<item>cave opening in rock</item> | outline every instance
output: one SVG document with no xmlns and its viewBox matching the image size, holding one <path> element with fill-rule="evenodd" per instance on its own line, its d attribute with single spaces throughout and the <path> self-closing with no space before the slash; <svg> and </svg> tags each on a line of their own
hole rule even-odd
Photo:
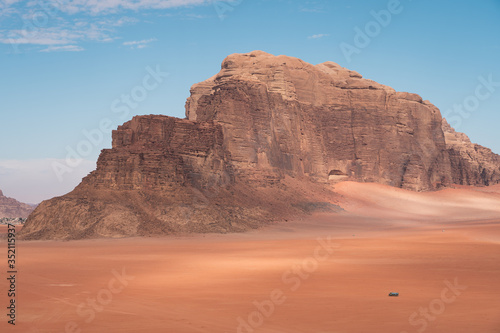
<svg viewBox="0 0 500 333">
<path fill-rule="evenodd" d="M 339 170 L 332 170 L 329 172 L 329 176 L 347 176 L 347 174 Z"/>
</svg>

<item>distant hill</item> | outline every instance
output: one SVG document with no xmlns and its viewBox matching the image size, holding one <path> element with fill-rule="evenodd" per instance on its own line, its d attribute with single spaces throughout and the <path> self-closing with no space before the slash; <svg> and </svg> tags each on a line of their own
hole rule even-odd
<svg viewBox="0 0 500 333">
<path fill-rule="evenodd" d="M 37 205 L 32 205 L 20 202 L 15 199 L 4 196 L 2 191 L 0 189 L 0 218 L 19 218 L 19 217 L 23 218 L 27 218 L 30 213 L 35 209 Z"/>
</svg>

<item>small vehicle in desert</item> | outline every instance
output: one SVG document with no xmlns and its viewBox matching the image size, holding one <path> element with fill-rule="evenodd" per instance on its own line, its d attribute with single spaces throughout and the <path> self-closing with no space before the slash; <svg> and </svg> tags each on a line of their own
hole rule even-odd
<svg viewBox="0 0 500 333">
<path fill-rule="evenodd" d="M 398 297 L 399 295 L 399 293 L 397 292 L 391 292 L 390 291 L 389 296 L 394 297 Z"/>
</svg>

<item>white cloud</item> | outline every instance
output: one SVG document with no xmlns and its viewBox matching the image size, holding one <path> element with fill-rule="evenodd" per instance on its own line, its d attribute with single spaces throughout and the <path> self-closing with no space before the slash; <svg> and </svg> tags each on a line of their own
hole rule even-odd
<svg viewBox="0 0 500 333">
<path fill-rule="evenodd" d="M 0 8 L 7 8 L 12 5 L 16 3 L 22 1 L 20 0 L 4 0 L 0 1 Z"/>
<path fill-rule="evenodd" d="M 95 170 L 96 166 L 95 161 L 82 160 L 76 168 L 72 169 L 72 173 L 66 173 L 63 182 L 60 182 L 53 168 L 54 163 L 60 163 L 64 165 L 66 163 L 64 159 L 33 159 L 31 160 L 0 160 L 0 188 L 6 196 L 14 198 L 22 202 L 29 203 L 38 203 L 44 200 L 57 196 L 63 195 L 73 190 L 89 172 Z"/>
<path fill-rule="evenodd" d="M 6 32 L 0 31 L 0 43 L 9 44 L 21 44 L 44 45 L 58 45 L 75 44 L 80 41 L 84 40 L 99 41 L 103 42 L 112 40 L 108 33 L 109 29 L 108 28 L 94 24 L 75 25 L 70 27 L 69 24 L 57 27 L 43 28 L 31 30 L 13 30 Z"/>
<path fill-rule="evenodd" d="M 4 19 L 9 16 L 17 12 L 15 9 L 8 6 L 4 6 L 0 5 L 0 20 Z"/>
<path fill-rule="evenodd" d="M 132 10 L 136 11 L 142 9 L 164 9 L 180 7 L 202 5 L 211 3 L 214 0 L 67 0 L 61 5 L 59 0 L 49 0 L 49 2 L 54 4 L 62 11 L 70 14 L 74 14 L 80 12 L 87 12 L 95 15 L 103 13 L 114 13 L 123 10 Z"/>
<path fill-rule="evenodd" d="M 19 30 L 12 30 L 6 35 L 2 34 L 0 40 L 1 43 L 19 44 L 53 45 L 64 44 L 70 43 L 79 38 L 77 34 L 67 30 L 60 30 L 51 28 L 49 29 L 41 29 L 37 31 Z"/>
<path fill-rule="evenodd" d="M 131 17 L 129 17 L 123 16 L 125 17 L 122 17 L 117 20 L 111 20 L 101 21 L 100 23 L 103 25 L 108 25 L 116 27 L 123 26 L 129 24 L 133 24 L 139 22 L 139 20 L 135 18 Z"/>
<path fill-rule="evenodd" d="M 23 0 L 0 0 L 0 20 L 2 20 L 10 16 L 14 16 L 12 15 L 17 14 L 20 16 L 23 15 L 16 4 L 21 2 Z"/>
<path fill-rule="evenodd" d="M 79 52 L 85 50 L 81 47 L 76 45 L 67 45 L 63 46 L 51 46 L 45 49 L 43 49 L 39 52 L 58 52 L 62 51 L 71 52 Z"/>
<path fill-rule="evenodd" d="M 325 3 L 321 1 L 306 1 L 301 4 L 303 5 L 299 7 L 301 12 L 312 13 L 323 13 L 327 12 L 324 9 Z"/>
<path fill-rule="evenodd" d="M 308 39 L 318 39 L 329 36 L 329 34 L 318 34 L 310 36 L 309 35 Z"/>
<path fill-rule="evenodd" d="M 320 9 L 310 8 L 304 8 L 300 9 L 301 12 L 312 13 L 325 13 L 325 11 Z"/>
<path fill-rule="evenodd" d="M 14 52 L 18 53 L 21 45 L 34 45 L 40 47 L 30 48 L 39 51 L 48 52 L 57 50 L 62 51 L 80 51 L 83 49 L 77 45 L 84 41 L 110 42 L 117 39 L 117 28 L 124 26 L 139 23 L 139 19 L 133 16 L 138 10 L 157 9 L 166 9 L 210 4 L 214 0 L 45 0 L 41 2 L 37 0 L 22 1 L 18 0 L 0 0 L 0 20 L 10 20 L 2 27 L 17 27 L 13 29 L 0 29 L 0 43 L 12 45 Z M 128 45 L 133 48 L 145 48 L 149 42 L 140 44 Z M 40 46 L 57 46 L 69 46 L 64 48 L 46 48 L 42 50 Z M 189 18 L 202 18 L 200 15 L 189 14 Z M 128 12 L 132 15 L 123 15 L 123 12 Z M 72 15 L 76 13 L 81 15 Z"/>
<path fill-rule="evenodd" d="M 147 47 L 147 43 L 148 44 L 157 40 L 156 38 L 152 38 L 150 39 L 135 41 L 128 41 L 123 43 L 124 46 L 131 46 L 129 47 L 134 48 L 141 49 Z"/>
</svg>

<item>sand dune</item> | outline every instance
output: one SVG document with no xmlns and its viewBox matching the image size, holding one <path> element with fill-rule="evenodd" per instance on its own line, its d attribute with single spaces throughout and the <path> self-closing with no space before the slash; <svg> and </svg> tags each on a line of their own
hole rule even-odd
<svg viewBox="0 0 500 333">
<path fill-rule="evenodd" d="M 276 224 L 257 231 L 239 234 L 62 242 L 22 242 L 18 244 L 19 286 L 17 326 L 13 328 L 3 320 L 0 324 L 1 332 L 171 332 L 175 333 L 202 332 L 322 333 L 415 332 L 493 333 L 500 332 L 500 187 L 481 188 L 463 187 L 436 192 L 416 193 L 380 185 L 345 182 L 334 185 L 346 212 L 339 214 L 317 214 L 305 219 Z M 400 297 L 387 297 L 390 291 L 400 292 Z M 2 305 L 7 303 L 6 293 L 2 291 Z M 6 281 L 2 279 L 1 290 L 7 290 Z"/>
<path fill-rule="evenodd" d="M 414 220 L 433 218 L 463 219 L 492 218 L 498 217 L 500 213 L 500 186 L 488 187 L 464 187 L 431 192 L 412 192 L 379 184 L 369 183 L 344 182 L 335 185 L 335 190 L 344 196 L 341 205 L 348 211 L 362 215 L 392 217 L 402 217 Z"/>
</svg>

